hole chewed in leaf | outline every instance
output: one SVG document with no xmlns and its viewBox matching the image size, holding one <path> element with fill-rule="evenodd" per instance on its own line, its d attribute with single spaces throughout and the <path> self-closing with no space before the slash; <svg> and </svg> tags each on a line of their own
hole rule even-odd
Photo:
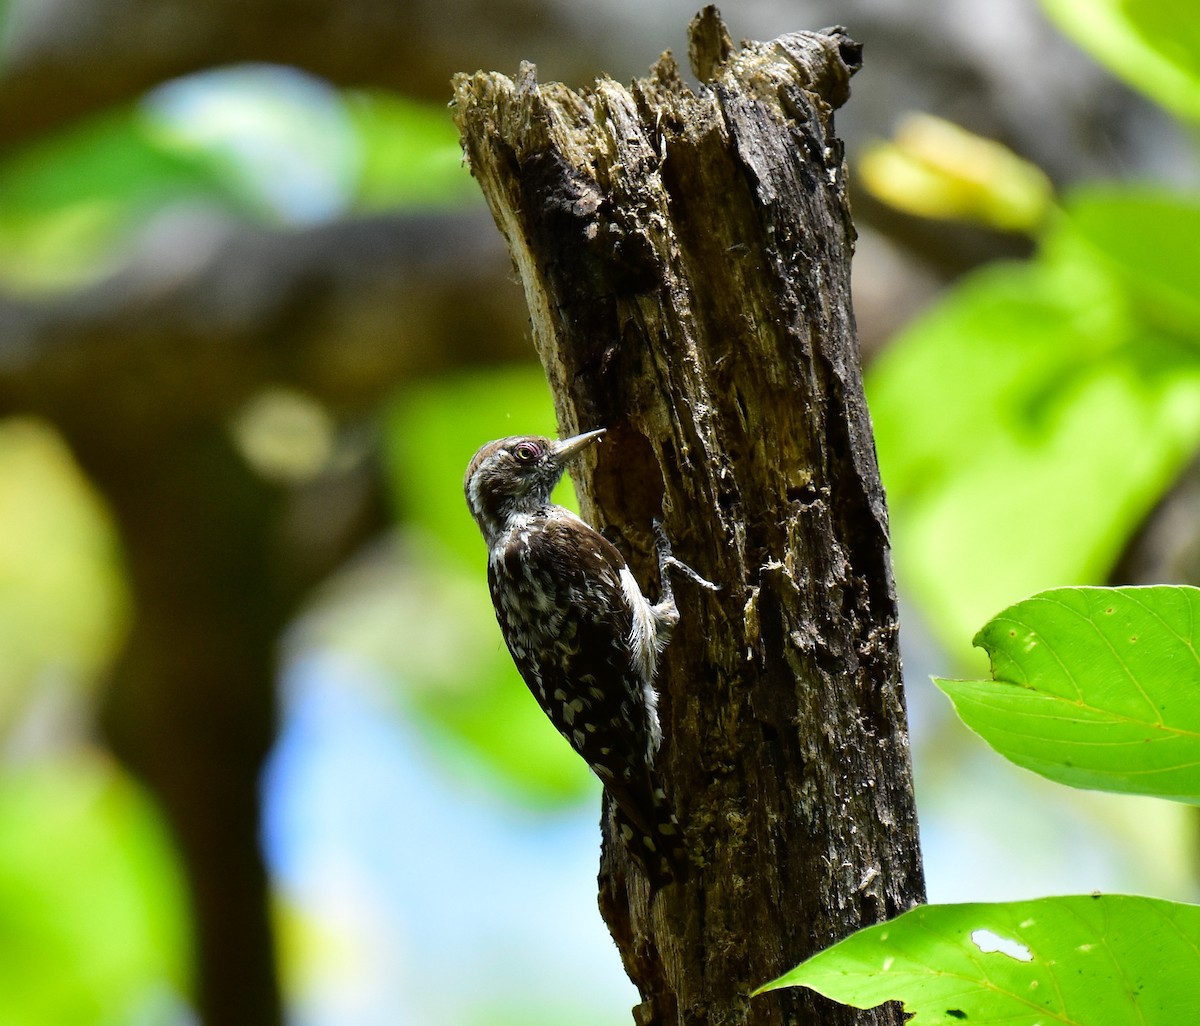
<svg viewBox="0 0 1200 1026">
<path fill-rule="evenodd" d="M 985 928 L 975 930 L 971 934 L 971 939 L 981 952 L 986 953 L 999 952 L 1019 961 L 1026 962 L 1033 962 L 1033 956 L 1028 947 L 1016 941 L 997 934 Z"/>
</svg>

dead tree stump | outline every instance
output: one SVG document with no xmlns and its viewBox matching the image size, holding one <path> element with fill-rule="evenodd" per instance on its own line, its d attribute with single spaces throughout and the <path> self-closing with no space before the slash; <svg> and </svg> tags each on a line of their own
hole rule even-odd
<svg viewBox="0 0 1200 1026">
<path fill-rule="evenodd" d="M 590 450 L 578 483 L 586 518 L 622 547 L 642 582 L 654 588 L 651 519 L 661 515 L 678 556 L 723 588 L 717 595 L 677 582 L 682 619 L 660 677 L 665 740 L 659 763 L 685 829 L 692 865 L 687 879 L 653 893 L 607 825 L 600 879 L 600 906 L 643 1001 L 634 1014 L 641 1024 L 900 1023 L 895 1007 L 857 1013 L 797 989 L 750 999 L 750 990 L 859 927 L 896 915 L 923 898 L 884 498 L 862 386 L 849 279 L 853 240 L 842 148 L 832 131 L 832 112 L 846 101 L 861 49 L 839 28 L 734 47 L 715 8 L 693 20 L 689 49 L 699 91 L 685 86 L 669 53 L 629 89 L 607 79 L 584 91 L 537 82 L 534 67 L 524 64 L 516 81 L 492 72 L 455 77 L 455 115 L 470 163 L 512 252 L 564 433 L 607 426 L 604 442 Z"/>
</svg>

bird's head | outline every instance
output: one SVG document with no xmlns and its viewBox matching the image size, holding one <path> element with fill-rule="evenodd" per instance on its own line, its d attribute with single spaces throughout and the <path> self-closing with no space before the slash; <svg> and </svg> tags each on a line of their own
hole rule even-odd
<svg viewBox="0 0 1200 1026">
<path fill-rule="evenodd" d="M 463 482 L 468 506 L 490 545 L 514 515 L 534 512 L 550 504 L 550 495 L 570 462 L 584 449 L 602 436 L 606 430 L 602 428 L 559 441 L 537 436 L 512 436 L 489 442 L 479 449 L 468 466 Z"/>
</svg>

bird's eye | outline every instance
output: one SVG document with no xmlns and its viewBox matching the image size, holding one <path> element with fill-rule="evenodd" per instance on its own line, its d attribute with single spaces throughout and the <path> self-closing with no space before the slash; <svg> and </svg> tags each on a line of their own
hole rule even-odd
<svg viewBox="0 0 1200 1026">
<path fill-rule="evenodd" d="M 513 455 L 519 462 L 526 463 L 536 460 L 540 454 L 540 449 L 535 443 L 529 442 L 521 442 L 513 450 Z"/>
</svg>

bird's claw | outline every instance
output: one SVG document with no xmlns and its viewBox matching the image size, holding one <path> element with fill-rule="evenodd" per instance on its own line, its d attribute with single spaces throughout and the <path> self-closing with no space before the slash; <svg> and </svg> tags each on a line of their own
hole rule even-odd
<svg viewBox="0 0 1200 1026">
<path fill-rule="evenodd" d="M 670 589 L 666 572 L 668 568 L 676 568 L 696 584 L 708 590 L 715 592 L 720 590 L 720 586 L 707 580 L 686 564 L 674 557 L 672 551 L 670 543 L 660 518 L 655 517 L 652 522 L 656 540 L 656 551 L 658 559 L 660 579 L 663 583 L 664 588 Z"/>
</svg>

